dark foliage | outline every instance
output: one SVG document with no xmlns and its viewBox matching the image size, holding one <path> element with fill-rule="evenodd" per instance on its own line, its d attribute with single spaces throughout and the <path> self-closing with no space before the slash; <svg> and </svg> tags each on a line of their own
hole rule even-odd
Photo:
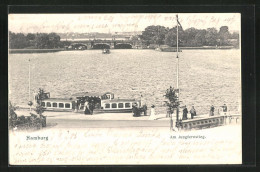
<svg viewBox="0 0 260 172">
<path fill-rule="evenodd" d="M 60 36 L 55 33 L 45 34 L 47 33 L 38 33 L 34 34 L 30 33 L 25 36 L 24 34 L 20 33 L 15 33 L 9 32 L 9 47 L 12 49 L 21 49 L 25 48 L 38 49 L 49 49 L 60 48 L 62 44 L 61 44 L 60 40 Z"/>
<path fill-rule="evenodd" d="M 179 104 L 178 99 L 176 92 L 176 91 L 173 87 L 169 87 L 171 88 L 167 89 L 164 96 L 167 100 L 166 102 L 165 100 L 165 105 L 167 106 L 168 110 L 169 113 L 172 114 L 173 114 L 174 110 L 178 107 Z"/>
<path fill-rule="evenodd" d="M 222 26 L 219 31 L 215 28 L 201 29 L 197 29 L 192 27 L 185 30 L 179 27 L 179 33 L 178 38 L 179 46 L 182 47 L 188 47 L 211 46 L 227 46 L 232 45 L 236 47 L 238 46 L 239 34 L 237 33 L 230 34 L 230 33 L 227 26 Z M 154 44 L 160 45 L 164 44 L 168 45 L 172 47 L 176 46 L 177 42 L 177 27 L 174 27 L 170 29 L 162 26 L 149 26 L 144 29 L 146 30 L 141 33 L 143 34 L 139 36 L 142 42 L 147 45 Z M 233 43 L 229 41 L 232 39 Z"/>
</svg>

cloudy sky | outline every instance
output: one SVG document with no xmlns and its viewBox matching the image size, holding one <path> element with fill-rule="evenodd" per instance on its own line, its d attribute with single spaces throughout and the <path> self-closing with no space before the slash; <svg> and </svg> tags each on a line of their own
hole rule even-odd
<svg viewBox="0 0 260 172">
<path fill-rule="evenodd" d="M 98 14 L 9 14 L 9 30 L 13 32 L 31 33 L 42 32 L 48 33 L 51 32 L 57 32 L 61 33 L 74 32 L 84 33 L 93 32 L 111 33 L 118 32 L 126 32 L 143 31 L 147 26 L 152 25 L 161 25 L 167 27 L 172 27 L 176 26 L 176 13 L 144 13 L 146 14 L 139 13 L 119 13 L 115 14 L 109 13 Z M 240 13 L 178 13 L 179 20 L 184 30 L 185 29 L 192 27 L 199 29 L 205 29 L 210 27 L 214 27 L 218 29 L 222 26 L 228 26 L 230 31 L 240 31 Z"/>
</svg>

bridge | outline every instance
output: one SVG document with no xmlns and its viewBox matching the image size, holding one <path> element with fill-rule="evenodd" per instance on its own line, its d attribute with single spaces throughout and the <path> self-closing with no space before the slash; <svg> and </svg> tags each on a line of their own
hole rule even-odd
<svg viewBox="0 0 260 172">
<path fill-rule="evenodd" d="M 70 39 L 65 41 L 69 41 L 73 44 L 71 45 L 82 44 L 88 47 L 88 49 L 94 48 L 95 49 L 112 48 L 116 48 L 120 49 L 124 47 L 118 45 L 125 45 L 127 49 L 128 48 L 133 47 L 133 41 L 129 40 L 123 40 L 103 39 L 98 39 L 94 40 L 88 39 Z M 64 41 L 66 40 L 62 40 L 60 41 Z"/>
</svg>

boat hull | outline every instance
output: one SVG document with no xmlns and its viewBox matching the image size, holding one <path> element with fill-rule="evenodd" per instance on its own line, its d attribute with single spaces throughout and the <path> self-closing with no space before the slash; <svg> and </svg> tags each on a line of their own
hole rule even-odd
<svg viewBox="0 0 260 172">
<path fill-rule="evenodd" d="M 132 113 L 132 109 L 110 109 L 106 110 L 102 109 L 94 109 L 93 113 L 95 114 L 102 113 Z"/>
</svg>

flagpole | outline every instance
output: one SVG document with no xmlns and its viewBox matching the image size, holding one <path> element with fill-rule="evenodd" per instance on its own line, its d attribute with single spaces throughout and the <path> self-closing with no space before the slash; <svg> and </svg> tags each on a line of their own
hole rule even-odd
<svg viewBox="0 0 260 172">
<path fill-rule="evenodd" d="M 177 51 L 177 73 L 176 71 L 177 75 L 176 73 L 177 77 L 176 85 L 177 89 L 177 104 L 178 102 L 176 113 L 176 123 L 178 123 L 179 119 L 179 64 L 178 49 L 178 15 L 176 15 L 177 29 L 177 38 L 176 43 L 177 41 L 176 45 L 177 43 L 177 48 L 176 53 Z M 178 127 L 178 124 L 177 125 Z"/>
<path fill-rule="evenodd" d="M 30 102 L 30 58 L 29 61 L 29 99 L 28 99 Z M 31 104 L 30 106 L 30 112 L 31 110 Z"/>
</svg>

